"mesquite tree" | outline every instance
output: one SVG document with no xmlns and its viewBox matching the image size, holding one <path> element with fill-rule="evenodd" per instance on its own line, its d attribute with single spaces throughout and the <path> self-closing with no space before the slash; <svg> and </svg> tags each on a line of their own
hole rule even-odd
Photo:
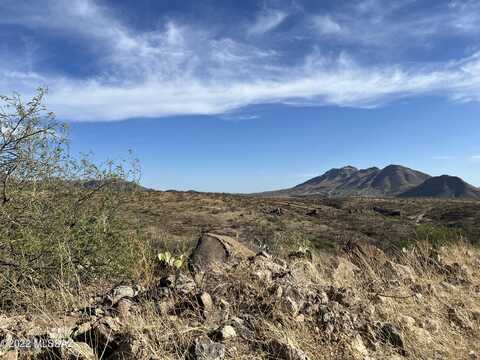
<svg viewBox="0 0 480 360">
<path fill-rule="evenodd" d="M 4 204 L 9 201 L 9 194 L 10 180 L 15 180 L 17 187 L 23 181 L 31 181 L 43 180 L 50 175 L 55 175 L 56 172 L 54 168 L 59 162 L 66 139 L 65 125 L 56 121 L 53 113 L 47 112 L 42 102 L 46 93 L 46 89 L 38 89 L 38 94 L 25 104 L 18 93 L 10 97 L 0 95 L 0 171 L 2 191 L 2 200 Z"/>
<path fill-rule="evenodd" d="M 0 289 L 3 293 L 9 286 L 29 283 L 38 286 L 51 286 L 62 281 L 62 286 L 104 276 L 126 274 L 135 259 L 135 243 L 132 233 L 123 228 L 118 215 L 118 207 L 126 191 L 135 190 L 135 186 L 125 187 L 138 179 L 138 166 L 136 162 L 126 163 L 105 162 L 102 166 L 96 164 L 87 156 L 73 156 L 69 154 L 66 124 L 56 120 L 54 114 L 47 111 L 43 103 L 46 89 L 39 89 L 36 95 L 26 103 L 18 94 L 0 97 Z"/>
</svg>

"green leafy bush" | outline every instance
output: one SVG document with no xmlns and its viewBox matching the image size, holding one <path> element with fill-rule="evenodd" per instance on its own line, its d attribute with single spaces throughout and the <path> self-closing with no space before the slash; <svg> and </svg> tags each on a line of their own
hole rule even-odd
<svg viewBox="0 0 480 360">
<path fill-rule="evenodd" d="M 31 101 L 24 103 L 19 95 L 0 97 L 0 257 L 0 290 L 4 293 L 12 286 L 17 287 L 34 285 L 43 287 L 62 286 L 75 286 L 100 278 L 120 278 L 130 276 L 138 259 L 139 247 L 144 245 L 137 240 L 136 235 L 126 230 L 118 216 L 118 209 L 121 205 L 125 186 L 138 180 L 139 169 L 136 161 L 119 163 L 107 162 L 98 166 L 87 156 L 72 157 L 69 152 L 66 124 L 56 121 L 52 113 L 47 112 L 42 103 L 46 91 L 40 88 L 38 93 Z"/>
</svg>

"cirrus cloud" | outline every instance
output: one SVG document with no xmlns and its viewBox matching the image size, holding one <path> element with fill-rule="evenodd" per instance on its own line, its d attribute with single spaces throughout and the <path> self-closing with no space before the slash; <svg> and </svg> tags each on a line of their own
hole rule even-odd
<svg viewBox="0 0 480 360">
<path fill-rule="evenodd" d="M 140 117 L 157 117 L 192 114 L 225 114 L 249 105 L 264 103 L 278 103 L 315 106 L 328 105 L 366 107 L 378 106 L 397 98 L 436 94 L 457 101 L 480 101 L 480 51 L 456 60 L 427 63 L 366 63 L 358 60 L 348 49 L 335 53 L 323 51 L 318 45 L 293 61 L 287 61 L 290 54 L 284 50 L 266 46 L 248 40 L 249 35 L 266 33 L 278 27 L 287 17 L 287 12 L 264 10 L 254 17 L 245 38 L 227 37 L 208 29 L 166 18 L 162 26 L 150 31 L 140 31 L 126 27 L 105 8 L 90 0 L 72 0 L 69 7 L 62 1 L 47 0 L 48 6 L 31 10 L 8 1 L 0 6 L 0 10 L 9 11 L 8 15 L 0 15 L 0 24 L 8 24 L 40 31 L 61 31 L 95 47 L 96 64 L 102 69 L 93 75 L 79 77 L 52 72 L 35 71 L 35 66 L 24 67 L 0 60 L 0 88 L 2 92 L 16 90 L 29 96 L 38 85 L 49 85 L 48 105 L 60 116 L 65 119 L 106 121 Z M 332 18 L 320 15 L 317 26 L 325 34 L 348 33 Z"/>
<path fill-rule="evenodd" d="M 248 33 L 251 34 L 262 34 L 274 29 L 282 23 L 288 16 L 285 12 L 278 10 L 265 9 L 260 13 L 258 14 L 256 19 L 254 23 L 249 26 Z"/>
</svg>

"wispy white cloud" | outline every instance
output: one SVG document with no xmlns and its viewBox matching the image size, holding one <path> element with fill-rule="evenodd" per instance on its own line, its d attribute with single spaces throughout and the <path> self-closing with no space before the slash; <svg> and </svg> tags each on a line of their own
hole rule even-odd
<svg viewBox="0 0 480 360">
<path fill-rule="evenodd" d="M 299 66 L 286 68 L 262 63 L 263 54 L 250 54 L 258 63 L 249 59 L 223 56 L 221 61 L 217 61 L 212 50 L 202 55 L 195 52 L 189 55 L 189 50 L 181 48 L 177 51 L 169 49 L 162 60 L 151 59 L 147 56 L 138 63 L 125 54 L 127 60 L 133 60 L 131 66 L 116 64 L 118 71 L 115 75 L 84 80 L 48 77 L 35 73 L 2 72 L 0 76 L 1 89 L 20 88 L 25 92 L 34 84 L 48 84 L 50 88 L 49 103 L 60 116 L 80 120 L 114 120 L 135 117 L 148 117 L 187 114 L 221 114 L 250 104 L 283 102 L 300 105 L 304 104 L 315 105 L 333 104 L 341 106 L 376 106 L 391 98 L 436 93 L 443 94 L 459 101 L 480 101 L 480 72 L 475 71 L 479 65 L 477 56 L 459 63 L 446 64 L 434 70 L 424 69 L 403 69 L 397 66 L 377 67 L 365 67 L 357 65 L 354 61 L 341 58 L 330 60 L 316 55 L 310 57 Z M 210 69 L 201 69 L 205 63 L 216 65 Z"/>
<path fill-rule="evenodd" d="M 237 113 L 227 113 L 221 116 L 221 118 L 225 120 L 232 121 L 252 120 L 259 119 L 260 117 L 261 116 L 257 114 Z"/>
<path fill-rule="evenodd" d="M 329 15 L 317 15 L 312 17 L 312 27 L 317 31 L 323 35 L 333 35 L 342 33 L 342 28 L 340 24 L 332 19 Z"/>
<path fill-rule="evenodd" d="M 317 49 L 295 63 L 285 62 L 283 53 L 245 41 L 220 36 L 208 30 L 182 24 L 172 19 L 156 30 L 140 33 L 126 27 L 106 10 L 90 0 L 74 0 L 67 2 L 48 0 L 44 10 L 32 11 L 20 4 L 18 8 L 10 4 L 18 18 L 3 16 L 0 10 L 0 23 L 14 22 L 37 29 L 47 28 L 72 33 L 97 47 L 98 62 L 105 68 L 95 76 L 80 78 L 38 72 L 0 60 L 0 92 L 16 90 L 29 95 L 37 85 L 49 85 L 48 104 L 60 117 L 75 120 L 115 120 L 138 117 L 156 117 L 191 114 L 228 114 L 247 105 L 263 103 L 284 103 L 296 105 L 320 105 L 331 104 L 341 106 L 374 107 L 396 98 L 432 94 L 445 96 L 456 101 L 480 101 L 480 52 L 459 60 L 432 64 L 400 64 L 366 65 L 344 52 L 337 55 L 328 55 Z M 271 11 L 261 13 L 252 25 L 251 31 L 257 34 L 271 31 L 284 21 L 286 13 Z M 349 33 L 333 18 L 322 18 L 324 31 Z M 361 11 L 372 11 L 366 7 Z"/>
<path fill-rule="evenodd" d="M 470 157 L 471 159 L 476 161 L 480 161 L 480 155 L 474 155 Z"/>
<path fill-rule="evenodd" d="M 480 11 L 480 3 L 475 0 L 464 0 L 460 1 L 456 0 L 451 0 L 449 3 L 449 7 L 451 11 L 446 17 L 452 27 L 465 32 L 472 32 L 477 33 L 480 31 L 478 23 L 480 16 L 479 9 Z"/>
<path fill-rule="evenodd" d="M 335 39 L 340 42 L 345 42 L 349 44 L 375 46 L 385 49 L 394 47 L 403 44 L 407 47 L 413 46 L 422 47 L 429 47 L 432 43 L 432 38 L 440 36 L 458 34 L 477 36 L 480 32 L 480 2 L 467 0 L 443 2 L 438 2 L 422 10 L 418 1 L 412 0 L 400 0 L 388 2 L 380 0 L 363 0 L 354 2 L 347 2 L 340 4 L 330 14 L 311 15 L 310 22 L 320 35 L 328 34 L 328 30 L 334 31 Z M 417 6 L 416 11 L 411 11 L 410 6 Z"/>
<path fill-rule="evenodd" d="M 266 9 L 259 13 L 254 23 L 250 26 L 248 30 L 249 34 L 262 34 L 270 31 L 274 29 L 282 23 L 288 16 L 286 12 L 279 10 Z"/>
<path fill-rule="evenodd" d="M 439 156 L 433 156 L 432 159 L 437 160 L 451 160 L 455 158 L 456 157 L 446 155 L 443 155 Z"/>
</svg>

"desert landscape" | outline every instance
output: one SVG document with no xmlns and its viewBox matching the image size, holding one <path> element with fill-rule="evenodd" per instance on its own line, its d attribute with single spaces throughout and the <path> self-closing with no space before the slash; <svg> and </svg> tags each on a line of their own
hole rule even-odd
<svg viewBox="0 0 480 360">
<path fill-rule="evenodd" d="M 45 89 L 39 89 L 37 95 L 25 103 L 19 94 L 2 98 L 0 157 L 2 199 L 0 207 L 0 355 L 5 359 L 181 359 L 204 360 L 241 359 L 441 359 L 478 358 L 480 330 L 480 211 L 479 190 L 456 176 L 431 176 L 397 164 L 360 170 L 352 166 L 333 169 L 289 189 L 249 194 L 238 194 L 148 189 L 140 184 L 139 160 L 95 164 L 88 156 L 70 156 L 68 130 L 44 105 Z"/>
<path fill-rule="evenodd" d="M 0 360 L 480 360 L 480 1 L 476 0 L 230 0 L 126 1 L 104 0 L 0 0 Z"/>
<path fill-rule="evenodd" d="M 152 190 L 136 187 L 128 190 L 116 190 L 122 198 L 116 210 L 124 231 L 141 240 L 129 272 L 85 280 L 85 284 L 68 289 L 55 287 L 6 288 L 9 284 L 3 282 L 1 329 L 4 344 L 50 341 L 59 347 L 3 351 L 4 358 L 149 359 L 372 359 L 417 358 L 474 359 L 479 350 L 480 322 L 479 265 L 480 203 L 474 200 L 347 197 L 280 197 Z"/>
</svg>

